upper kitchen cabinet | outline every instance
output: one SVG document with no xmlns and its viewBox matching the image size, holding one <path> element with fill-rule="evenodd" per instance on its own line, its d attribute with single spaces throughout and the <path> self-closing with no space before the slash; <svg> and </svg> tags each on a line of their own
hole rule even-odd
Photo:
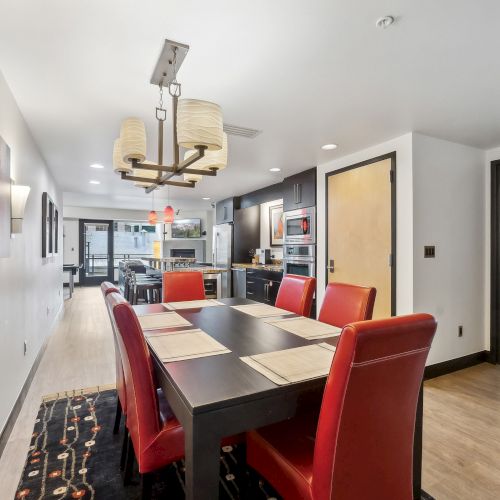
<svg viewBox="0 0 500 500">
<path fill-rule="evenodd" d="M 312 168 L 307 170 L 286 178 L 283 180 L 283 210 L 287 211 L 314 206 L 316 205 L 316 168 Z"/>
<path fill-rule="evenodd" d="M 237 198 L 231 197 L 216 203 L 216 224 L 230 223 L 234 222 L 234 212 L 235 208 L 239 208 Z"/>
</svg>

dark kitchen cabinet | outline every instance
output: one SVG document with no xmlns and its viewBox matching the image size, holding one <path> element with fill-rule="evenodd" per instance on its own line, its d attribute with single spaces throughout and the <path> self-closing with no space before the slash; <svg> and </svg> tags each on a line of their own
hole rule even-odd
<svg viewBox="0 0 500 500">
<path fill-rule="evenodd" d="M 285 178 L 283 182 L 283 211 L 289 211 L 314 206 L 316 205 L 316 168 L 312 168 L 289 177 Z"/>
<path fill-rule="evenodd" d="M 237 199 L 235 198 L 228 198 L 216 203 L 216 224 L 230 223 L 234 221 L 234 212 L 235 208 L 238 208 Z"/>
<path fill-rule="evenodd" d="M 270 271 L 254 269 L 247 269 L 246 294 L 247 298 L 274 306 L 283 275 L 282 272 Z"/>
</svg>

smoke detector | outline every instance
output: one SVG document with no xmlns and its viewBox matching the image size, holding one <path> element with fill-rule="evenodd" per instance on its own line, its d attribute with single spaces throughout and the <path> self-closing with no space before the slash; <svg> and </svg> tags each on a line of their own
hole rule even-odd
<svg viewBox="0 0 500 500">
<path fill-rule="evenodd" d="M 380 18 L 376 21 L 376 25 L 378 28 L 385 29 L 394 23 L 395 19 L 393 16 L 388 15 Z"/>
</svg>

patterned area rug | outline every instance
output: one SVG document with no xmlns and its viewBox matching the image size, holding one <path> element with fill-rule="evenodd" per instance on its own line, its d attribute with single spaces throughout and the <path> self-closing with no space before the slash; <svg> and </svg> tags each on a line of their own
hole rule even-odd
<svg viewBox="0 0 500 500">
<path fill-rule="evenodd" d="M 68 499 L 101 500 L 119 499 L 134 500 L 141 498 L 137 475 L 137 484 L 124 487 L 119 468 L 123 430 L 116 436 L 112 434 L 116 404 L 116 391 L 100 389 L 61 394 L 44 398 L 38 413 L 25 466 L 15 499 L 51 499 L 64 500 Z M 219 498 L 226 500 L 234 499 L 251 500 L 276 500 L 278 497 L 271 487 L 246 467 L 244 445 L 224 447 L 221 451 L 220 486 Z M 184 498 L 184 464 L 181 460 L 156 474 L 153 498 L 179 500 Z"/>
</svg>

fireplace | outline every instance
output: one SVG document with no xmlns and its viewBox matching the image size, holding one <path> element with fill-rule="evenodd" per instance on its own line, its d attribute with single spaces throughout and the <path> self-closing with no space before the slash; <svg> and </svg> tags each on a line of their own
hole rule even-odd
<svg viewBox="0 0 500 500">
<path fill-rule="evenodd" d="M 170 257 L 193 258 L 195 258 L 195 249 L 170 249 Z"/>
<path fill-rule="evenodd" d="M 180 256 L 190 258 L 195 258 L 199 262 L 205 262 L 206 254 L 206 241 L 193 239 L 188 241 L 182 240 L 171 239 L 163 241 L 163 248 L 162 255 L 165 257 L 169 257 Z M 184 253 L 186 250 L 190 254 Z M 173 253 L 180 251 L 182 253 Z"/>
</svg>

